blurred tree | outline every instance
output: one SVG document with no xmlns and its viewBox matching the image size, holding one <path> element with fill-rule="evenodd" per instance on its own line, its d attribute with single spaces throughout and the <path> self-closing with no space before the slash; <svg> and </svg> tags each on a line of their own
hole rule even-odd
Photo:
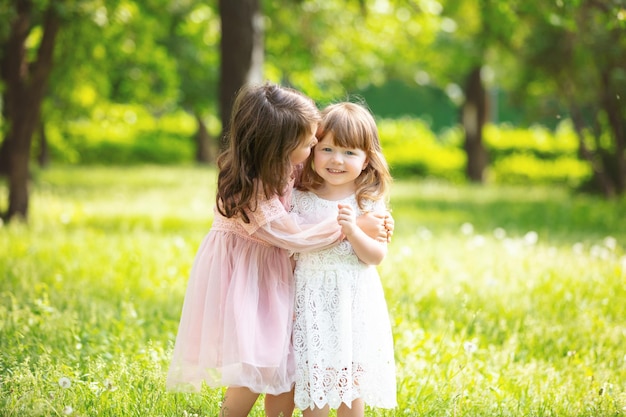
<svg viewBox="0 0 626 417">
<path fill-rule="evenodd" d="M 161 24 L 169 16 L 167 8 L 151 7 L 150 2 L 114 1 L 86 1 L 64 2 L 52 0 L 36 2 L 28 0 L 13 2 L 5 0 L 0 4 L 0 16 L 13 23 L 4 32 L 0 32 L 3 99 L 4 138 L 0 152 L 0 168 L 9 175 L 9 207 L 5 216 L 8 220 L 17 214 L 25 218 L 28 210 L 28 191 L 29 163 L 34 133 L 39 130 L 39 137 L 45 139 L 45 124 L 48 119 L 62 126 L 64 120 L 89 114 L 98 101 L 128 102 L 140 102 L 157 114 L 173 109 L 178 103 L 178 75 L 175 61 L 164 47 L 156 42 L 165 37 L 167 25 Z M 46 142 L 42 141 L 39 151 L 46 151 Z M 45 88 L 48 80 L 53 81 L 48 92 Z M 48 101 L 44 107 L 43 100 L 47 95 Z"/>
<path fill-rule="evenodd" d="M 188 112 L 193 115 L 197 123 L 196 144 L 196 161 L 202 163 L 213 163 L 219 145 L 211 135 L 205 119 L 207 115 L 218 113 L 219 50 L 220 28 L 220 18 L 216 9 L 217 4 L 209 6 L 206 1 L 190 0 L 185 2 L 176 2 L 170 13 L 171 18 L 167 35 L 163 42 L 171 56 L 175 58 L 180 81 L 180 92 L 179 101 L 181 106 Z"/>
<path fill-rule="evenodd" d="M 526 26 L 533 30 L 527 30 L 524 42 L 517 50 L 524 73 L 517 88 L 525 97 L 536 100 L 550 98 L 557 101 L 559 107 L 547 109 L 554 112 L 564 109 L 571 118 L 578 136 L 581 156 L 591 164 L 594 173 L 595 187 L 608 197 L 626 192 L 626 186 L 626 71 L 626 3 L 622 0 L 587 0 L 547 2 L 538 0 L 531 2 L 520 2 L 517 8 Z"/>
<path fill-rule="evenodd" d="M 508 3 L 497 0 L 477 0 L 473 1 L 447 0 L 442 2 L 442 20 L 437 39 L 433 46 L 438 54 L 431 71 L 438 84 L 445 88 L 452 99 L 460 103 L 460 115 L 459 120 L 463 127 L 465 134 L 464 147 L 467 155 L 466 172 L 468 179 L 475 182 L 483 182 L 485 178 L 484 174 L 489 162 L 488 154 L 483 142 L 483 130 L 485 123 L 490 120 L 492 105 L 488 89 L 498 83 L 507 83 L 502 74 L 507 74 L 511 68 L 509 61 L 504 57 L 509 49 L 509 45 L 517 34 L 516 18 Z"/>
<path fill-rule="evenodd" d="M 228 129 L 231 110 L 236 93 L 245 83 L 262 81 L 262 71 L 264 53 L 263 42 L 263 19 L 259 0 L 219 0 L 219 7 L 221 22 L 221 32 L 220 53 L 221 59 L 219 88 L 220 92 L 220 112 L 223 132 Z M 225 146 L 225 138 L 222 133 L 221 149 Z"/>
<path fill-rule="evenodd" d="M 42 101 L 45 95 L 48 80 L 53 67 L 53 58 L 57 35 L 64 19 L 68 16 L 68 11 L 61 2 L 36 2 L 28 0 L 17 0 L 12 2 L 4 1 L 0 5 L 2 21 L 10 23 L 2 30 L 0 42 L 0 75 L 4 89 L 2 93 L 2 115 L 6 124 L 0 155 L 1 170 L 8 174 L 9 191 L 7 212 L 2 217 L 8 220 L 16 217 L 27 218 L 29 199 L 28 187 L 30 154 L 33 134 L 38 127 Z M 28 48 L 28 42 L 35 42 L 38 46 L 32 50 Z"/>
</svg>

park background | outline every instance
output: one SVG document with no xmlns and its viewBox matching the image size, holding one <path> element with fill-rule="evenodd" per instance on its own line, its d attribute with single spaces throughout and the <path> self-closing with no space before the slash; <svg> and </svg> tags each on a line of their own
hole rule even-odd
<svg viewBox="0 0 626 417">
<path fill-rule="evenodd" d="M 626 5 L 623 0 L 393 0 L 246 0 L 202 1 L 0 0 L 1 140 L 0 173 L 0 416 L 151 416 L 216 415 L 223 392 L 206 388 L 201 396 L 165 393 L 163 386 L 190 266 L 197 246 L 210 227 L 215 186 L 215 161 L 234 93 L 243 83 L 269 80 L 298 88 L 323 105 L 337 100 L 364 100 L 376 117 L 385 153 L 395 179 L 390 203 L 397 226 L 388 257 L 379 268 L 392 317 L 398 374 L 398 407 L 393 410 L 368 410 L 368 416 L 617 416 L 626 414 L 626 306 L 626 221 L 626 129 Z M 252 415 L 262 415 L 260 402 Z"/>
</svg>

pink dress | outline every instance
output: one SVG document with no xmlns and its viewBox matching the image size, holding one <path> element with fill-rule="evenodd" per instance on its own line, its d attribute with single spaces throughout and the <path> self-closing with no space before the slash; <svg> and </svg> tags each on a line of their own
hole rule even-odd
<svg viewBox="0 0 626 417">
<path fill-rule="evenodd" d="M 183 305 L 181 318 L 166 385 L 169 391 L 199 391 L 203 381 L 210 387 L 230 386 L 247 388 L 258 393 L 279 394 L 290 390 L 294 382 L 294 362 L 291 338 L 293 323 L 295 287 L 292 266 L 289 257 L 293 252 L 305 252 L 331 246 L 340 237 L 340 229 L 335 218 L 312 224 L 305 224 L 295 215 L 288 212 L 290 195 L 267 199 L 262 195 L 258 197 L 257 209 L 249 214 L 250 223 L 246 224 L 239 218 L 225 218 L 216 211 L 212 227 L 199 248 L 192 269 Z"/>
</svg>

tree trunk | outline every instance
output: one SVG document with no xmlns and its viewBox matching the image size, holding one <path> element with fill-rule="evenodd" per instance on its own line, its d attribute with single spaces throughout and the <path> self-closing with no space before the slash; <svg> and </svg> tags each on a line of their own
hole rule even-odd
<svg viewBox="0 0 626 417">
<path fill-rule="evenodd" d="M 49 148 L 45 126 L 44 121 L 40 118 L 38 139 L 39 137 L 39 152 L 37 156 L 38 163 L 41 168 L 45 168 L 49 166 L 50 160 L 50 155 Z"/>
<path fill-rule="evenodd" d="M 602 75 L 602 86 L 603 88 L 601 102 L 602 107 L 606 113 L 608 120 L 615 142 L 615 147 L 612 164 L 614 168 L 614 181 L 617 194 L 623 194 L 626 190 L 626 134 L 625 121 L 621 115 L 625 113 L 620 109 L 621 99 L 617 97 L 614 90 L 611 85 L 609 71 L 604 71 Z"/>
<path fill-rule="evenodd" d="M 9 147 L 10 143 L 5 136 L 0 146 L 0 176 L 8 176 L 9 172 L 9 167 L 10 151 Z M 4 121 L 9 119 L 5 116 L 3 116 Z M 6 99 L 3 98 L 3 102 L 6 103 Z"/>
<path fill-rule="evenodd" d="M 198 129 L 195 137 L 196 143 L 196 162 L 203 164 L 208 164 L 214 161 L 214 153 L 211 146 L 212 143 L 212 139 L 208 132 L 206 125 L 199 114 L 197 112 L 195 116 L 197 123 Z"/>
<path fill-rule="evenodd" d="M 25 43 L 31 29 L 32 2 L 28 0 L 19 0 L 15 2 L 17 15 L 11 23 L 9 35 L 3 49 L 5 53 L 0 63 L 0 71 L 5 87 L 5 102 L 8 128 L 4 145 L 8 147 L 9 202 L 8 212 L 3 216 L 8 220 L 17 217 L 27 218 L 29 199 L 28 186 L 30 153 L 34 131 L 39 124 L 41 104 L 44 97 L 46 84 L 53 66 L 53 54 L 56 35 L 60 26 L 60 20 L 53 10 L 54 5 L 50 5 L 44 16 L 42 39 L 37 52 L 36 62 L 29 63 L 26 53 Z"/>
<path fill-rule="evenodd" d="M 261 82 L 260 69 L 262 64 L 263 50 L 263 32 L 259 0 L 219 0 L 222 33 L 221 44 L 220 99 L 220 113 L 222 125 L 220 148 L 224 148 L 226 144 L 223 132 L 228 131 L 234 97 L 239 89 L 248 82 Z"/>
<path fill-rule="evenodd" d="M 607 175 L 602 159 L 593 154 L 587 147 L 584 137 L 585 123 L 581 112 L 577 106 L 573 104 L 573 101 L 570 101 L 570 112 L 575 131 L 577 135 L 579 143 L 579 150 L 581 154 L 591 165 L 593 173 L 593 178 L 601 189 L 606 198 L 612 198 L 615 194 L 615 186 L 609 175 Z"/>
<path fill-rule="evenodd" d="M 480 65 L 471 71 L 467 79 L 465 90 L 465 102 L 462 108 L 462 122 L 465 132 L 465 139 L 464 146 L 467 157 L 466 175 L 473 182 L 484 182 L 484 172 L 488 163 L 488 156 L 483 144 L 482 137 L 483 127 L 487 119 L 487 96 L 480 75 L 481 70 Z"/>
</svg>

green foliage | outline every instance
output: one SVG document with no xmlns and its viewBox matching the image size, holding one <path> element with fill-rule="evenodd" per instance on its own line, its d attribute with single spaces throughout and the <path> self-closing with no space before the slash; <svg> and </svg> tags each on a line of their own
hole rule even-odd
<svg viewBox="0 0 626 417">
<path fill-rule="evenodd" d="M 148 113 L 144 107 L 129 105 L 96 106 L 90 118 L 71 122 L 64 126 L 64 130 L 49 128 L 49 137 L 51 152 L 55 161 L 62 163 L 95 164 L 171 163 L 192 162 L 195 148 L 192 138 L 196 128 L 194 118 L 183 112 L 156 117 Z"/>
<path fill-rule="evenodd" d="M 145 163 L 174 164 L 192 162 L 195 148 L 192 136 L 195 132 L 195 121 L 192 116 L 182 112 L 157 117 L 147 112 L 144 107 L 127 105 L 102 105 L 95 108 L 90 118 L 72 121 L 63 126 L 63 131 L 56 125 L 48 125 L 48 134 L 52 156 L 56 163 L 117 165 Z M 488 125 L 485 130 L 485 141 L 491 160 L 489 175 L 490 180 L 497 183 L 544 184 L 554 183 L 577 187 L 589 179 L 591 174 L 589 164 L 578 159 L 578 143 L 570 124 L 563 122 L 555 132 L 539 126 L 523 129 L 505 125 Z M 458 127 L 440 131 L 437 135 L 424 120 L 405 117 L 397 119 L 378 119 L 378 126 L 385 155 L 395 178 L 405 178 L 414 176 L 438 178 L 456 182 L 464 180 L 465 154 L 462 147 L 463 133 Z M 214 117 L 208 120 L 209 128 L 216 132 L 219 121 Z"/>
<path fill-rule="evenodd" d="M 398 407 L 394 410 L 367 410 L 371 416 L 511 416 L 621 416 L 626 406 L 626 366 L 623 348 L 623 327 L 626 268 L 626 200 L 606 201 L 569 193 L 561 187 L 451 185 L 435 181 L 397 180 L 391 200 L 396 228 L 387 258 L 379 268 L 392 320 L 398 376 Z M 201 395 L 165 393 L 164 385 L 188 276 L 195 252 L 211 221 L 216 172 L 211 168 L 138 166 L 130 168 L 66 167 L 34 173 L 31 215 L 29 225 L 16 222 L 0 227 L 0 416 L 216 416 L 224 391 L 206 388 Z M 251 415 L 264 416 L 260 400 Z"/>
<path fill-rule="evenodd" d="M 458 141 L 443 142 L 438 139 L 425 123 L 419 120 L 406 118 L 397 120 L 385 119 L 378 122 L 379 131 L 384 152 L 391 169 L 392 175 L 399 178 L 414 176 L 430 176 L 452 180 L 460 180 L 462 176 L 462 168 L 465 158 L 463 151 L 458 147 Z"/>
<path fill-rule="evenodd" d="M 515 128 L 507 125 L 488 125 L 485 130 L 485 145 L 490 155 L 489 180 L 498 183 L 543 184 L 564 184 L 571 187 L 578 187 L 591 177 L 591 168 L 587 162 L 579 160 L 577 156 L 578 148 L 577 138 L 568 123 L 564 123 L 553 133 L 545 128 L 536 126 L 528 129 Z M 378 123 L 383 148 L 394 177 L 403 178 L 414 176 L 441 178 L 454 181 L 462 181 L 464 177 L 465 154 L 462 148 L 463 132 L 459 129 L 449 129 L 436 136 L 425 123 L 417 119 L 404 118 L 396 120 L 382 119 Z"/>
<path fill-rule="evenodd" d="M 578 140 L 569 122 L 562 122 L 554 133 L 542 126 L 534 126 L 528 129 L 522 129 L 509 126 L 499 126 L 487 125 L 484 132 L 486 145 L 489 151 L 492 162 L 489 172 L 493 180 L 499 183 L 542 183 L 565 184 L 572 187 L 578 187 L 590 178 L 592 173 L 589 163 L 578 158 Z"/>
</svg>

